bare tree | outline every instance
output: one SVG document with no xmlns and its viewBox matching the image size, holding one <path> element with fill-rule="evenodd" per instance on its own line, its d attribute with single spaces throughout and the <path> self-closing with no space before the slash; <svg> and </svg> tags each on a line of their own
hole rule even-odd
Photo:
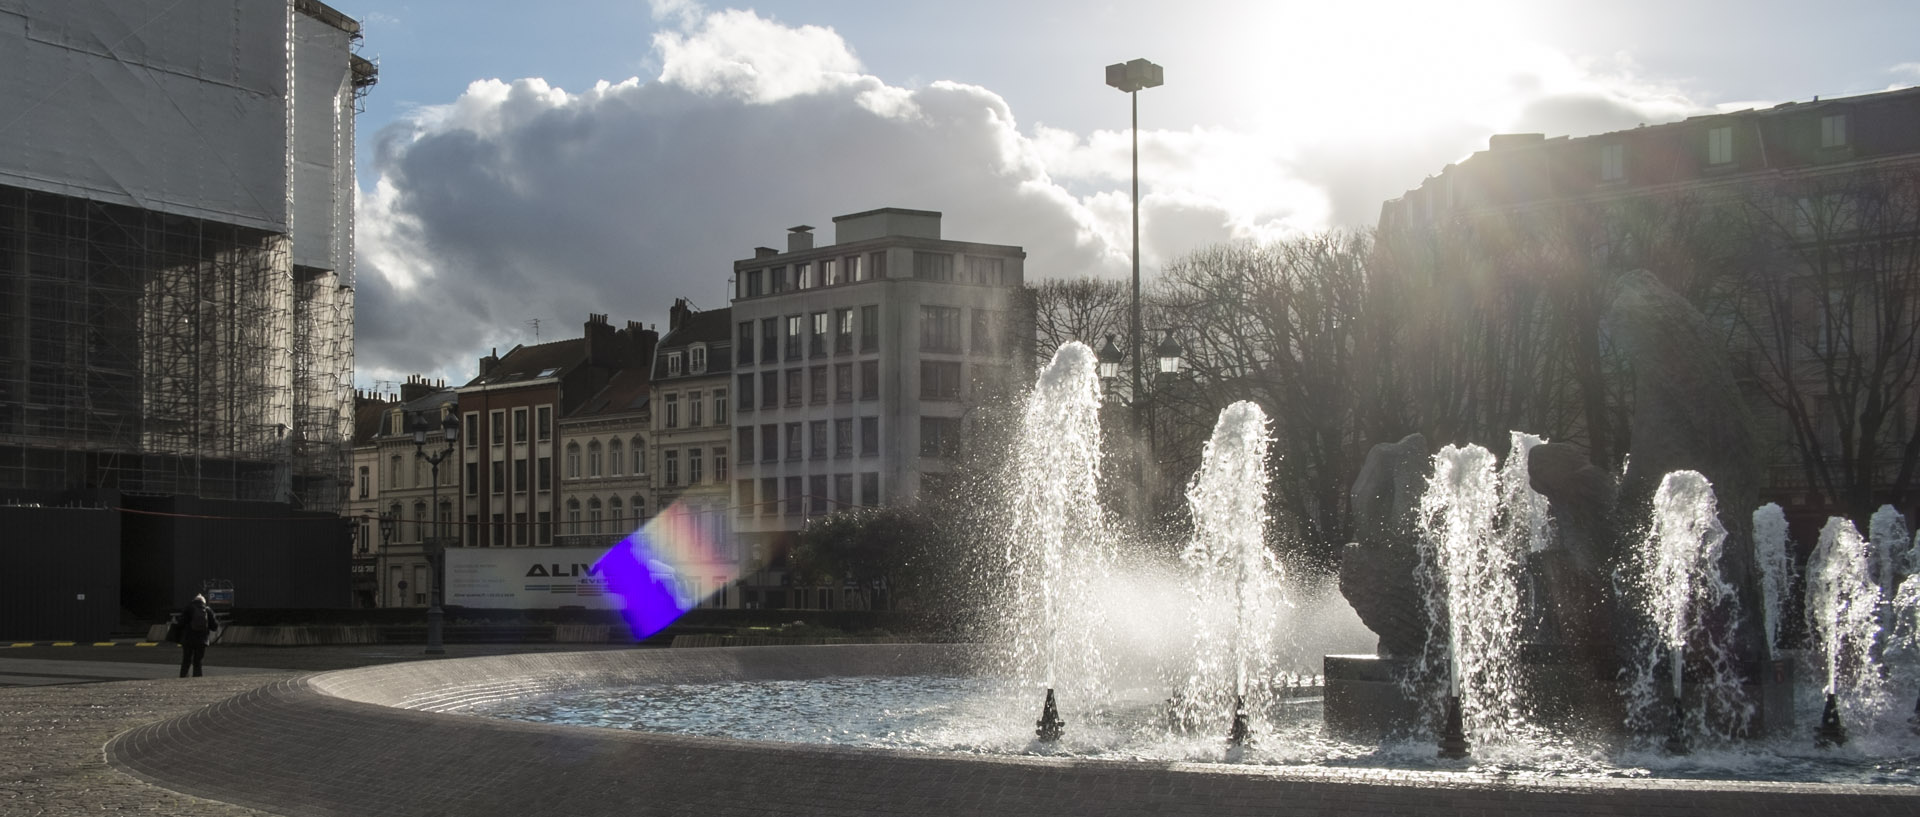
<svg viewBox="0 0 1920 817">
<path fill-rule="evenodd" d="M 1115 279 L 1098 279 L 1089 277 L 1069 280 L 1049 280 L 1030 286 L 1036 360 L 1042 362 L 1049 360 L 1059 347 L 1070 341 L 1080 341 L 1097 350 L 1103 345 L 1105 337 L 1111 333 L 1124 348 L 1129 321 L 1130 291 L 1126 282 Z"/>
</svg>

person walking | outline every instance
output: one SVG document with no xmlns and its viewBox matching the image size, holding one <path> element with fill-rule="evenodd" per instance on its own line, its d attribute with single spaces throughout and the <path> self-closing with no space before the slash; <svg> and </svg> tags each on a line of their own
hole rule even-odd
<svg viewBox="0 0 1920 817">
<path fill-rule="evenodd" d="M 207 604 L 205 597 L 197 594 L 188 602 L 179 615 L 180 643 L 183 650 L 179 677 L 187 678 L 190 670 L 193 677 L 203 676 L 202 663 L 206 649 L 219 628 L 219 623 L 214 613 Z"/>
</svg>

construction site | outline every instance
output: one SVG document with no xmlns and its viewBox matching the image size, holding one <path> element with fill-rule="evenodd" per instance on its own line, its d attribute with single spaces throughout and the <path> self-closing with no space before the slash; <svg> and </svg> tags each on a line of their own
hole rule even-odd
<svg viewBox="0 0 1920 817">
<path fill-rule="evenodd" d="M 111 540 L 114 561 L 152 561 L 151 542 L 124 541 L 130 514 L 185 519 L 193 502 L 266 503 L 229 516 L 297 522 L 286 536 L 333 546 L 342 536 L 335 512 L 348 485 L 354 349 L 354 120 L 378 67 L 358 55 L 359 23 L 316 1 L 156 4 L 0 0 L 0 51 L 10 55 L 0 78 L 0 503 L 14 532 L 0 557 L 18 568 L 29 548 L 100 563 Z M 181 566 L 151 594 L 174 602 L 214 566 Z M 119 515 L 119 523 L 76 524 L 49 509 Z M 288 588 L 283 603 L 325 607 L 326 596 Z M 180 562 L 205 559 L 199 543 L 173 540 Z M 203 532 L 165 531 L 176 538 L 228 538 L 212 524 Z M 74 543 L 74 532 L 97 528 L 94 545 Z M 288 569 L 307 557 L 268 560 Z"/>
</svg>

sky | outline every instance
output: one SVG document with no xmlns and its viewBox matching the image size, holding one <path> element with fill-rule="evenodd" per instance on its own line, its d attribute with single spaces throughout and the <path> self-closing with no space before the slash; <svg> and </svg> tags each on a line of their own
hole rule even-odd
<svg viewBox="0 0 1920 817">
<path fill-rule="evenodd" d="M 330 4 L 364 23 L 360 54 L 379 61 L 380 78 L 357 121 L 357 387 L 390 390 L 412 373 L 464 384 L 488 351 L 579 336 L 589 312 L 659 326 L 676 297 L 704 310 L 726 307 L 733 263 L 765 245 L 783 249 L 787 227 L 808 223 L 827 244 L 834 216 L 891 206 L 943 212 L 943 238 L 1024 246 L 1028 279 L 1128 276 L 1131 268 L 1129 100 L 1103 83 L 1105 65 L 1143 57 L 1165 66 L 1165 85 L 1138 92 L 1142 275 L 1203 246 L 1372 225 L 1382 204 L 1509 131 L 1581 136 L 1708 113 L 1920 85 L 1920 1 L 1662 0 L 1321 0 L 1310 2 L 1099 0 L 975 0 L 965 3 L 775 0 L 747 6 L 685 0 L 335 0 Z"/>
</svg>

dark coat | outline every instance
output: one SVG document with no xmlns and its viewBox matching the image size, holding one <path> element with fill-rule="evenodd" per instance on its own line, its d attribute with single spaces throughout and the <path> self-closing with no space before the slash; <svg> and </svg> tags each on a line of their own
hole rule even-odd
<svg viewBox="0 0 1920 817">
<path fill-rule="evenodd" d="M 211 642 L 220 625 L 213 611 L 203 602 L 191 601 L 179 612 L 180 643 L 184 645 L 205 646 Z M 188 625 L 192 618 L 191 614 L 196 607 L 203 609 L 209 629 L 203 632 L 197 632 L 190 629 Z"/>
</svg>

